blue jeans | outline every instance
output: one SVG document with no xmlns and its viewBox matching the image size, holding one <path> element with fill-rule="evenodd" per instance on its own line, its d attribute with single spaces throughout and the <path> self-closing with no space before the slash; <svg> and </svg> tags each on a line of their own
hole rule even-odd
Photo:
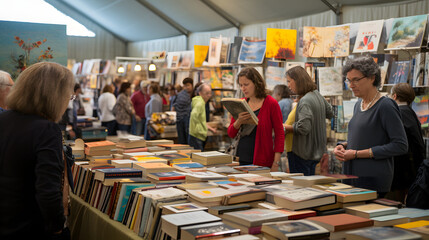
<svg viewBox="0 0 429 240">
<path fill-rule="evenodd" d="M 115 120 L 111 120 L 113 121 L 104 122 L 100 122 L 102 123 L 100 124 L 108 129 L 108 134 L 109 136 L 116 135 L 116 128 L 117 124 Z"/>
<path fill-rule="evenodd" d="M 204 151 L 204 141 L 200 140 L 200 139 L 195 137 L 191 135 L 189 135 L 189 145 L 195 149 L 201 149 L 199 150 Z"/>
<path fill-rule="evenodd" d="M 189 117 L 185 117 L 178 121 L 177 120 L 176 125 L 178 137 L 178 144 L 188 144 L 189 132 Z"/>
<path fill-rule="evenodd" d="M 287 154 L 288 158 L 290 173 L 302 173 L 306 176 L 313 175 L 315 174 L 315 169 L 318 162 L 318 161 L 311 160 L 307 160 L 303 159 L 297 155 L 292 152 L 288 152 Z"/>
<path fill-rule="evenodd" d="M 140 136 L 141 135 L 145 133 L 145 130 L 146 118 L 141 118 L 141 121 L 140 122 L 136 121 L 136 135 Z"/>
</svg>

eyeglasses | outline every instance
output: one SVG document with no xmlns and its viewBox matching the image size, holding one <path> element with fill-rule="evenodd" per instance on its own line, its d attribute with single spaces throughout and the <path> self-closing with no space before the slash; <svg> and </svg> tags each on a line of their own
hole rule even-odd
<svg viewBox="0 0 429 240">
<path fill-rule="evenodd" d="M 364 78 L 367 76 L 363 76 L 363 77 L 356 79 L 350 79 L 346 78 L 345 83 L 347 83 L 349 86 L 351 83 L 355 84 L 359 83 L 357 82 Z"/>
<path fill-rule="evenodd" d="M 71 95 L 70 100 L 72 101 L 76 99 L 76 95 L 72 94 L 74 95 Z"/>
<path fill-rule="evenodd" d="M 12 84 L 0 83 L 0 85 L 3 85 L 11 87 L 14 85 Z"/>
</svg>

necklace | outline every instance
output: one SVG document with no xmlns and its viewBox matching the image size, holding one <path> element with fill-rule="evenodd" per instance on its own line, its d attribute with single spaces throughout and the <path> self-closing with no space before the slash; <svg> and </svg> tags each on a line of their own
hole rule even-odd
<svg viewBox="0 0 429 240">
<path fill-rule="evenodd" d="M 377 91 L 376 95 L 374 97 L 369 103 L 365 109 L 363 107 L 363 98 L 360 105 L 360 108 L 362 112 L 368 110 L 372 105 L 377 96 L 378 96 L 379 92 Z"/>
</svg>

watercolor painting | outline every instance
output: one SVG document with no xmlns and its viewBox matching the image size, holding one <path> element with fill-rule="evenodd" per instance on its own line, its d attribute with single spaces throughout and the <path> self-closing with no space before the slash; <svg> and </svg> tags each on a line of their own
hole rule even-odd
<svg viewBox="0 0 429 240">
<path fill-rule="evenodd" d="M 166 51 L 151 51 L 153 52 L 148 52 L 148 58 L 150 58 L 152 60 L 165 60 L 167 53 Z"/>
<path fill-rule="evenodd" d="M 286 84 L 285 69 L 284 67 L 278 67 L 268 66 L 266 69 L 265 74 L 266 88 L 270 90 L 274 90 L 274 87 L 279 84 Z"/>
<path fill-rule="evenodd" d="M 303 30 L 303 56 L 306 57 L 315 57 L 315 58 L 324 56 L 324 42 L 323 44 L 324 36 L 324 32 L 325 28 L 321 27 L 304 27 Z"/>
<path fill-rule="evenodd" d="M 384 20 L 379 20 L 375 21 L 371 21 L 365 22 L 360 23 L 356 41 L 354 46 L 353 53 L 372 52 L 377 51 L 378 47 L 381 37 L 381 35 L 384 23 Z"/>
<path fill-rule="evenodd" d="M 225 89 L 234 89 L 234 72 L 233 68 L 223 68 L 221 71 L 222 87 Z"/>
<path fill-rule="evenodd" d="M 425 31 L 427 20 L 427 15 L 416 15 L 418 16 L 413 16 L 394 19 L 392 25 L 390 33 L 386 50 L 403 49 L 411 49 L 420 48 L 422 44 L 423 36 Z"/>
<path fill-rule="evenodd" d="M 266 41 L 264 40 L 255 40 L 243 39 L 239 55 L 238 62 L 239 63 L 262 63 L 264 59 L 266 47 Z"/>
<path fill-rule="evenodd" d="M 66 25 L 47 24 L 41 24 L 20 22 L 0 21 L 0 41 L 2 45 L 0 48 L 0 69 L 1 69 L 10 73 L 14 79 L 25 69 L 32 64 L 43 61 L 56 62 L 67 67 L 67 46 Z"/>
<path fill-rule="evenodd" d="M 209 49 L 209 46 L 199 45 L 194 45 L 194 66 L 197 67 L 201 67 L 206 59 L 207 58 L 207 54 Z"/>
<path fill-rule="evenodd" d="M 283 29 L 267 28 L 266 51 L 266 58 L 285 59 L 294 59 L 295 57 L 296 45 L 297 31 L 289 29 Z"/>
<path fill-rule="evenodd" d="M 318 69 L 318 73 L 319 91 L 322 96 L 338 96 L 343 94 L 343 84 L 342 67 L 321 67 L 319 68 Z"/>
<path fill-rule="evenodd" d="M 181 68 L 190 68 L 192 64 L 193 60 L 194 52 L 192 51 L 183 51 L 185 52 L 181 52 L 180 56 L 179 65 L 177 65 Z"/>
<path fill-rule="evenodd" d="M 345 57 L 349 55 L 349 46 L 350 42 L 349 37 L 350 26 L 346 25 L 341 26 L 331 27 L 326 27 L 324 31 L 324 40 L 323 38 L 324 46 L 324 57 Z"/>
<path fill-rule="evenodd" d="M 411 106 L 412 106 L 412 108 L 415 112 L 418 117 L 421 124 L 423 125 L 423 124 L 427 125 L 429 122 L 429 95 L 422 95 L 420 96 L 416 96 Z"/>
<path fill-rule="evenodd" d="M 208 61 L 209 65 L 214 66 L 219 65 L 220 61 L 220 57 L 222 45 L 222 39 L 220 38 L 210 38 L 209 49 L 209 54 Z"/>
</svg>

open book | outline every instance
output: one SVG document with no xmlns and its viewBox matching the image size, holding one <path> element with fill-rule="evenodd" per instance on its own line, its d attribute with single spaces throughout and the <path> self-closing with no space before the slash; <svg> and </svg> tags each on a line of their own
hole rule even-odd
<svg viewBox="0 0 429 240">
<path fill-rule="evenodd" d="M 251 114 L 251 118 L 243 124 L 247 124 L 258 125 L 258 119 L 256 115 L 254 113 L 245 99 L 228 98 L 224 98 L 220 101 L 231 114 L 237 121 L 239 113 L 243 112 L 247 112 Z"/>
</svg>

